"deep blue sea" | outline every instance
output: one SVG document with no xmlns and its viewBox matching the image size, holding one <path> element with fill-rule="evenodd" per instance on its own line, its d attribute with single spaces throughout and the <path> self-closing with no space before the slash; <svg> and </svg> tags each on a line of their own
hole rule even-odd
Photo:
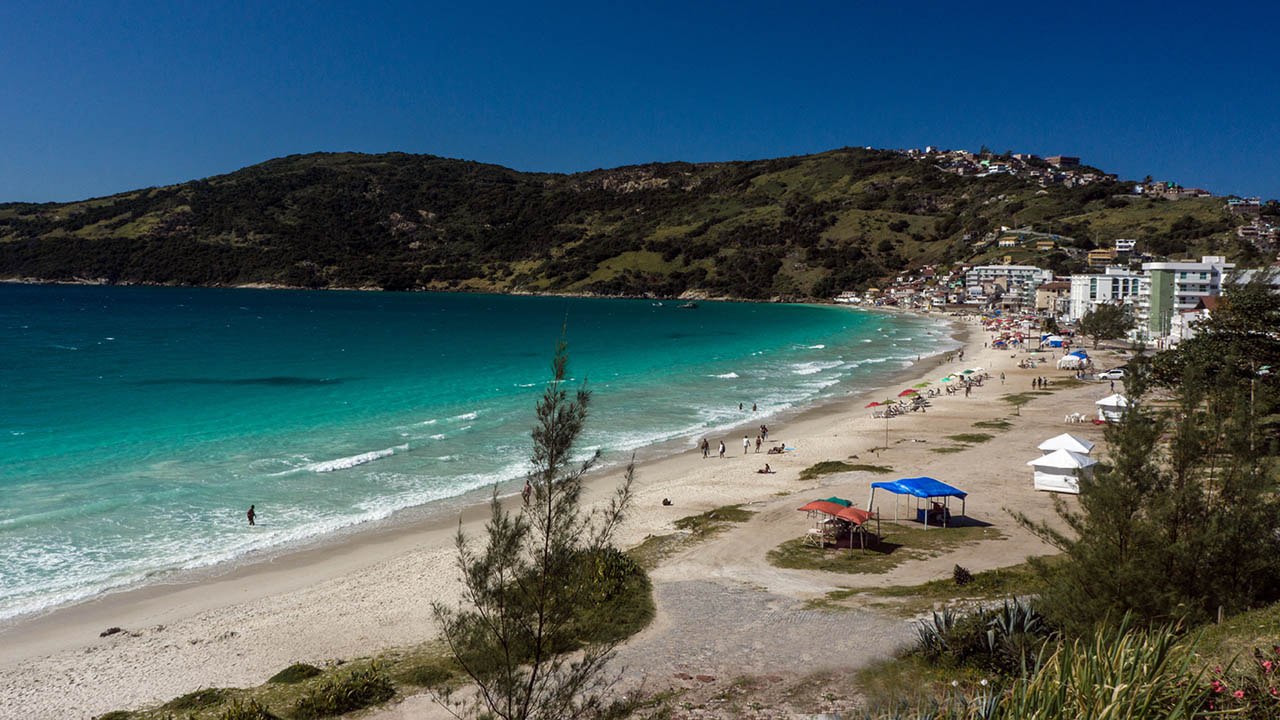
<svg viewBox="0 0 1280 720">
<path fill-rule="evenodd" d="M 35 611 L 181 569 L 202 567 L 302 541 L 525 474 L 534 404 L 547 378 L 555 343 L 566 326 L 572 377 L 589 380 L 594 396 L 584 446 L 604 449 L 606 461 L 621 461 L 630 449 L 670 440 L 689 443 L 737 424 L 866 387 L 917 358 L 956 346 L 941 323 L 840 307 L 706 302 L 691 311 L 667 302 L 450 294 L 12 285 L 0 284 L 0 619 Z M 261 525 L 248 529 L 244 514 L 253 502 Z"/>
</svg>

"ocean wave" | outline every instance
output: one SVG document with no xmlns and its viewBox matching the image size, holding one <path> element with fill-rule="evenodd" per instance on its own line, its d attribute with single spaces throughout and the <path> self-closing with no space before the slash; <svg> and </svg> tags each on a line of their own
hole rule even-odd
<svg viewBox="0 0 1280 720">
<path fill-rule="evenodd" d="M 711 377 L 723 379 L 735 379 L 741 377 L 735 372 L 728 372 L 728 373 L 712 375 Z"/>
<path fill-rule="evenodd" d="M 433 425 L 437 423 L 439 419 L 430 419 L 420 423 L 420 424 L 425 425 Z"/>
<path fill-rule="evenodd" d="M 479 411 L 473 411 L 471 412 L 465 413 L 447 418 L 451 421 L 472 420 L 478 418 Z"/>
<path fill-rule="evenodd" d="M 399 451 L 406 451 L 410 448 L 407 443 L 389 448 L 359 454 L 327 461 L 313 463 L 304 468 L 312 472 L 329 472 L 351 468 L 390 456 Z"/>
<path fill-rule="evenodd" d="M 826 348 L 825 344 L 819 344 L 815 345 L 807 346 L 808 349 L 824 349 Z"/>
<path fill-rule="evenodd" d="M 440 440 L 445 439 L 446 435 L 442 433 L 440 434 L 436 434 L 429 436 L 429 439 L 436 440 Z"/>
<path fill-rule="evenodd" d="M 809 362 L 792 364 L 792 374 L 799 375 L 809 375 L 840 366 L 843 363 L 835 361 L 813 361 Z"/>
</svg>

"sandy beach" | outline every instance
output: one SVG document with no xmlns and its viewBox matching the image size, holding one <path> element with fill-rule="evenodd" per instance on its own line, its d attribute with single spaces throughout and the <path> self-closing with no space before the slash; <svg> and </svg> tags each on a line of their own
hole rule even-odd
<svg viewBox="0 0 1280 720">
<path fill-rule="evenodd" d="M 749 503 L 753 519 L 665 561 L 653 574 L 658 619 L 629 642 L 619 657 L 630 677 L 651 687 L 683 674 L 730 672 L 724 667 L 801 672 L 832 663 L 857 664 L 888 656 L 905 640 L 906 621 L 856 609 L 848 615 L 796 611 L 802 602 L 838 588 L 912 584 L 948 575 L 956 563 L 975 571 L 1015 564 L 1052 550 L 1018 527 L 1006 510 L 1017 510 L 1034 519 L 1053 519 L 1053 495 L 1034 491 L 1026 461 L 1038 455 L 1037 443 L 1065 431 L 1100 443 L 1100 427 L 1063 423 L 1065 413 L 1096 414 L 1093 401 L 1110 393 L 1105 383 L 1066 388 L 1031 400 L 1017 415 L 1001 395 L 1030 390 L 1032 377 L 1069 377 L 1048 363 L 1033 371 L 1016 368 L 1024 353 L 983 348 L 988 337 L 981 327 L 966 320 L 957 328 L 965 345 L 965 360 L 923 359 L 887 387 L 871 389 L 770 425 L 770 440 L 796 449 L 783 455 L 742 454 L 742 432 L 725 435 L 726 457 L 706 459 L 694 449 L 643 463 L 638 470 L 636 504 L 618 544 L 628 548 L 650 536 L 673 532 L 674 520 L 724 505 Z M 201 687 L 254 686 L 290 663 L 368 656 L 386 648 L 412 645 L 434 637 L 429 601 L 457 598 L 453 537 L 459 522 L 474 538 L 487 510 L 473 503 L 458 510 L 246 566 L 196 582 L 152 586 L 113 594 L 19 623 L 0 632 L 0 717 L 78 718 L 160 702 Z M 766 563 L 765 552 L 804 533 L 808 520 L 794 509 L 811 499 L 837 494 L 864 506 L 873 480 L 929 475 L 968 491 L 967 515 L 998 528 L 1002 537 L 964 546 L 929 559 L 907 561 L 889 573 L 852 575 L 780 569 Z M 810 658 L 803 646 L 743 640 L 737 626 L 760 624 L 761 611 L 799 614 L 787 622 L 808 623 L 819 633 L 836 616 L 880 631 L 864 648 L 839 658 Z M 979 366 L 992 377 L 968 398 L 962 393 L 934 398 L 926 413 L 909 413 L 889 420 L 886 450 L 886 425 L 863 406 L 919 382 Z M 932 451 L 953 444 L 944 436 L 974 431 L 972 423 L 1002 418 L 1014 424 L 990 440 L 950 454 Z M 889 465 L 894 474 L 840 473 L 801 483 L 800 470 L 826 460 Z M 380 713 L 390 717 L 427 717 L 435 714 L 426 698 L 413 697 Z M 589 481 L 589 502 L 607 497 L 617 478 L 617 470 L 601 472 Z M 891 502 L 876 495 L 882 513 L 892 518 Z M 776 474 L 756 474 L 767 461 Z M 98 637 L 109 626 L 125 632 Z M 717 615 L 707 607 L 736 608 Z"/>
</svg>

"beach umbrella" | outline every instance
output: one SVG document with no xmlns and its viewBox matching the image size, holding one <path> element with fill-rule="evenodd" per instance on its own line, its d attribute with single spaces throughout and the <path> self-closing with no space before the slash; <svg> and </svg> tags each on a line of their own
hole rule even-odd
<svg viewBox="0 0 1280 720">
<path fill-rule="evenodd" d="M 916 384 L 912 387 L 917 388 L 922 388 L 931 385 L 931 383 L 927 381 Z"/>
<path fill-rule="evenodd" d="M 907 389 L 898 394 L 898 397 L 903 397 L 905 396 L 919 394 L 917 390 L 911 389 Z"/>
<path fill-rule="evenodd" d="M 975 371 L 971 369 L 967 369 L 962 372 L 962 374 L 967 375 L 974 373 Z"/>
<path fill-rule="evenodd" d="M 864 407 L 868 408 L 880 406 L 884 403 L 876 402 L 871 402 Z"/>
</svg>

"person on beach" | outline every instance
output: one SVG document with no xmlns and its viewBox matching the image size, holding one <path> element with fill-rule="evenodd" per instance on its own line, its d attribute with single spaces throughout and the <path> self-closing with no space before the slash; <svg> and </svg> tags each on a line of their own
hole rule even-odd
<svg viewBox="0 0 1280 720">
<path fill-rule="evenodd" d="M 755 451 L 758 455 L 762 444 L 762 437 L 758 434 L 755 443 Z"/>
<path fill-rule="evenodd" d="M 249 509 L 248 508 L 247 515 L 248 523 L 251 527 L 255 525 L 256 512 L 255 514 L 255 507 L 252 503 Z"/>
<path fill-rule="evenodd" d="M 532 489 L 531 482 L 527 479 L 522 492 L 523 505 L 528 506 L 531 497 Z"/>
<path fill-rule="evenodd" d="M 752 411 L 754 414 L 757 410 L 757 404 L 753 402 Z"/>
<path fill-rule="evenodd" d="M 744 408 L 743 402 L 742 404 L 740 401 L 739 405 L 739 409 L 741 412 Z"/>
<path fill-rule="evenodd" d="M 721 459 L 725 457 L 726 448 L 723 440 L 719 442 L 718 452 Z"/>
<path fill-rule="evenodd" d="M 768 441 L 768 430 L 767 426 L 762 424 L 761 427 L 761 435 L 764 440 Z"/>
<path fill-rule="evenodd" d="M 757 470 L 757 474 L 772 474 L 773 472 L 767 462 L 763 469 Z"/>
<path fill-rule="evenodd" d="M 1002 370 L 1000 377 L 1002 385 L 1005 383 L 1005 374 Z"/>
<path fill-rule="evenodd" d="M 749 453 L 751 443 L 748 436 L 744 435 L 743 441 L 744 455 Z"/>
<path fill-rule="evenodd" d="M 703 457 L 704 459 L 709 457 L 709 441 L 704 437 L 701 441 L 699 445 L 702 451 Z"/>
</svg>

